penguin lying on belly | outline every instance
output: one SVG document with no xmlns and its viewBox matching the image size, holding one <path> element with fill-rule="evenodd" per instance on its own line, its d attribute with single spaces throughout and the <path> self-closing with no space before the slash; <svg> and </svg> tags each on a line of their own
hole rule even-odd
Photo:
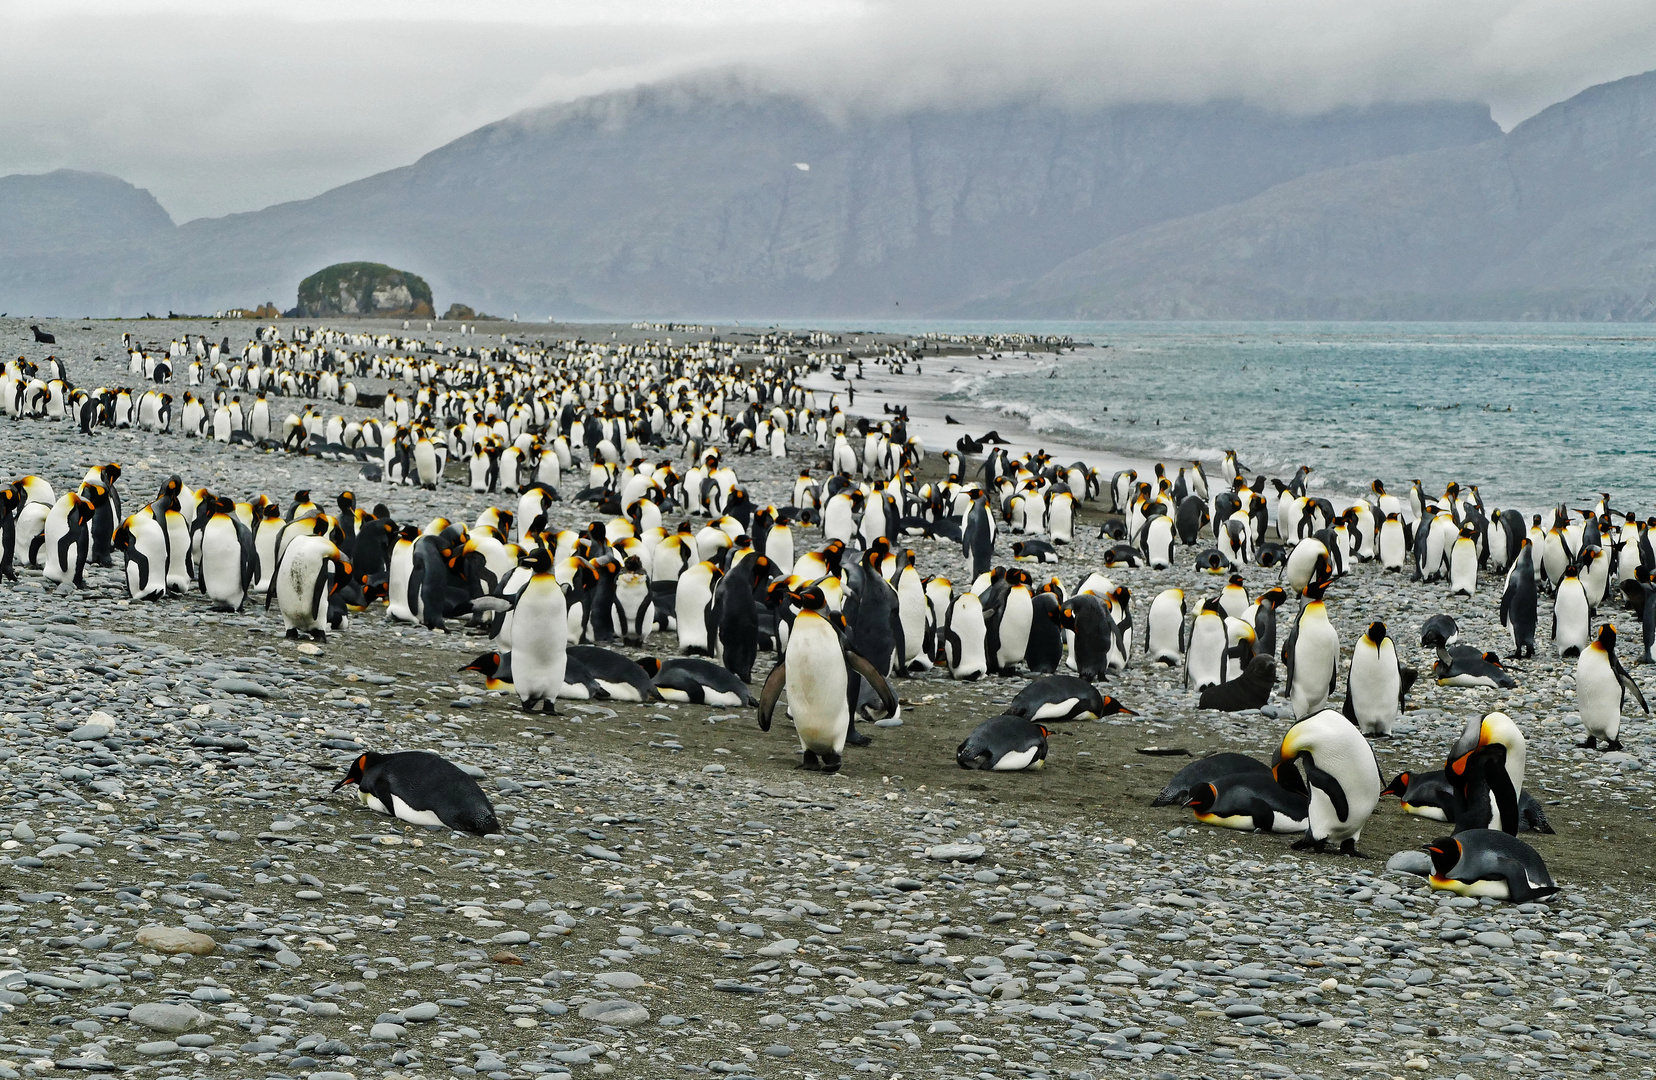
<svg viewBox="0 0 1656 1080">
<path fill-rule="evenodd" d="M 475 781 L 447 759 L 427 751 L 408 751 L 385 755 L 370 752 L 357 757 L 344 777 L 330 791 L 337 791 L 347 784 L 356 784 L 362 804 L 373 810 L 413 824 L 444 827 L 481 836 L 502 831 L 491 802 Z"/>
<path fill-rule="evenodd" d="M 1042 725 L 1018 716 L 1003 714 L 981 723 L 957 748 L 956 759 L 961 768 L 989 771 L 1018 771 L 1044 768 L 1050 731 Z"/>
<path fill-rule="evenodd" d="M 1440 648 L 1433 670 L 1433 679 L 1441 686 L 1511 688 L 1518 686 L 1517 680 L 1501 665 L 1498 655 L 1491 652 L 1479 654 L 1470 646 L 1454 646 L 1447 650 Z"/>
<path fill-rule="evenodd" d="M 1479 828 L 1436 840 L 1425 847 L 1433 866 L 1429 879 L 1432 888 L 1469 896 L 1486 896 L 1518 903 L 1547 899 L 1560 891 L 1541 857 L 1531 846 L 1503 832 Z"/>
<path fill-rule="evenodd" d="M 1030 720 L 1059 722 L 1094 719 L 1117 714 L 1135 716 L 1139 714 L 1124 707 L 1112 697 L 1102 694 L 1091 682 L 1074 676 L 1054 675 L 1033 681 L 1016 695 L 1005 713 Z"/>
<path fill-rule="evenodd" d="M 1275 833 L 1298 833 L 1306 830 L 1309 800 L 1306 794 L 1286 789 L 1273 777 L 1265 777 L 1255 774 L 1241 774 L 1194 787 L 1185 798 L 1184 804 L 1192 810 L 1197 821 L 1224 828 Z"/>
<path fill-rule="evenodd" d="M 1382 791 L 1382 796 L 1397 795 L 1405 813 L 1440 822 L 1451 822 L 1455 797 L 1444 769 L 1422 772 L 1405 771 L 1397 775 Z M 1541 803 L 1526 789 L 1518 794 L 1518 830 L 1550 834 L 1555 832 L 1546 817 Z"/>
<path fill-rule="evenodd" d="M 1273 771 L 1270 766 L 1250 756 L 1238 753 L 1225 752 L 1208 756 L 1186 765 L 1175 774 L 1150 805 L 1154 807 L 1172 805 L 1183 805 L 1191 790 L 1202 785 L 1240 776 L 1273 778 Z"/>
</svg>

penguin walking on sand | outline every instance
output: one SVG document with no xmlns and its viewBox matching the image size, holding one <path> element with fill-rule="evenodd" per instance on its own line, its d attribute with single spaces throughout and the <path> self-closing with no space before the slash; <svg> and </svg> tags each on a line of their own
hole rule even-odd
<svg viewBox="0 0 1656 1080">
<path fill-rule="evenodd" d="M 1383 623 L 1375 621 L 1355 644 L 1348 666 L 1348 678 L 1344 714 L 1365 735 L 1388 737 L 1401 710 L 1403 676 L 1395 645 Z"/>
<path fill-rule="evenodd" d="M 495 810 L 480 786 L 457 766 L 437 754 L 426 751 L 408 751 L 390 754 L 366 753 L 359 756 L 331 791 L 355 784 L 362 804 L 370 809 L 412 824 L 443 827 L 477 835 L 502 833 Z"/>
<path fill-rule="evenodd" d="M 318 640 L 326 640 L 330 602 L 334 582 L 350 574 L 350 566 L 340 549 L 323 535 L 306 535 L 295 539 L 287 545 L 276 574 L 275 586 L 267 596 L 266 609 L 275 601 L 278 605 L 290 640 L 306 635 Z"/>
<path fill-rule="evenodd" d="M 985 721 L 973 730 L 957 747 L 956 760 L 960 768 L 990 771 L 1018 771 L 1043 768 L 1047 757 L 1049 730 L 1041 724 L 1021 716 L 1003 714 Z"/>
<path fill-rule="evenodd" d="M 1292 846 L 1297 850 L 1312 849 L 1321 852 L 1331 842 L 1338 843 L 1341 854 L 1359 856 L 1356 846 L 1363 828 L 1378 803 L 1384 784 L 1372 746 L 1355 727 L 1338 712 L 1325 709 L 1297 722 L 1287 731 L 1272 761 L 1279 778 L 1285 773 L 1282 768 L 1302 759 L 1310 795 L 1305 835 Z"/>
<path fill-rule="evenodd" d="M 1547 899 L 1558 892 L 1559 888 L 1539 854 L 1527 844 L 1503 832 L 1479 828 L 1432 841 L 1425 849 L 1433 864 L 1429 882 L 1432 888 L 1472 897 L 1486 897 L 1520 903 Z"/>
<path fill-rule="evenodd" d="M 1340 650 L 1338 634 L 1329 618 L 1323 599 L 1326 582 L 1312 582 L 1305 590 L 1305 601 L 1282 653 L 1290 703 L 1297 718 L 1307 718 L 1320 709 L 1334 689 Z"/>
<path fill-rule="evenodd" d="M 535 549 L 521 561 L 533 574 L 517 595 L 512 611 L 512 680 L 524 711 L 531 711 L 538 704 L 546 714 L 554 714 L 556 700 L 563 688 L 569 662 L 568 606 L 563 590 L 553 571 L 551 554 L 544 549 Z"/>
<path fill-rule="evenodd" d="M 1613 624 L 1606 624 L 1600 628 L 1597 638 L 1581 652 L 1575 675 L 1576 702 L 1587 737 L 1579 746 L 1586 749 L 1597 749 L 1598 739 L 1605 739 L 1605 750 L 1618 751 L 1623 748 L 1619 738 L 1623 708 L 1630 694 L 1648 716 L 1650 709 L 1640 688 L 1620 662 L 1615 651 L 1617 633 Z"/>
<path fill-rule="evenodd" d="M 1537 616 L 1537 595 L 1531 542 L 1526 538 L 1521 540 L 1518 554 L 1513 560 L 1508 570 L 1499 607 L 1499 616 L 1502 625 L 1508 628 L 1514 644 L 1514 656 L 1519 659 L 1535 657 L 1535 631 Z"/>
<path fill-rule="evenodd" d="M 786 689 L 789 710 L 802 750 L 802 769 L 832 773 L 839 771 L 852 716 L 848 697 L 849 671 L 855 670 L 877 694 L 888 717 L 897 711 L 897 701 L 884 677 L 862 656 L 845 646 L 840 630 L 827 608 L 827 599 L 821 587 L 812 586 L 791 597 L 799 606 L 782 660 L 773 668 L 763 687 L 758 708 L 758 720 L 761 731 L 769 731 L 776 704 Z"/>
</svg>

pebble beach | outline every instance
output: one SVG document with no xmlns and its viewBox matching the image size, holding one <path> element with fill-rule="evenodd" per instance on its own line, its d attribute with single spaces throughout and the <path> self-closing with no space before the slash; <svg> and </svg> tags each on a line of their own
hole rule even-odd
<svg viewBox="0 0 1656 1080">
<path fill-rule="evenodd" d="M 1547 648 L 1544 611 L 1536 658 L 1504 661 L 1519 685 L 1509 690 L 1436 686 L 1419 625 L 1439 611 L 1455 617 L 1464 640 L 1507 656 L 1512 642 L 1496 617 L 1501 578 L 1485 574 L 1471 599 L 1361 563 L 1327 592 L 1344 652 L 1377 619 L 1422 676 L 1391 739 L 1374 742 L 1383 774 L 1437 768 L 1470 717 L 1503 710 L 1528 736 L 1528 787 L 1558 832 L 1526 835 L 1563 889 L 1551 903 L 1513 904 L 1440 893 L 1390 861 L 1450 831 L 1382 801 L 1354 858 L 1290 851 L 1292 838 L 1218 830 L 1150 801 L 1187 758 L 1142 750 L 1238 751 L 1268 760 L 1293 718 L 1281 694 L 1254 713 L 1200 712 L 1178 669 L 1132 661 L 1100 687 L 1139 715 L 1056 725 L 1045 770 L 1015 773 L 962 771 L 953 748 L 1028 683 L 1021 677 L 954 683 L 943 668 L 894 682 L 901 725 L 865 726 L 873 745 L 849 748 L 839 775 L 802 774 L 790 725 L 760 733 L 752 709 L 564 700 L 558 717 L 532 716 L 461 669 L 487 638 L 388 623 L 377 607 L 322 643 L 287 641 L 275 611 L 212 612 L 203 595 L 130 602 L 119 559 L 75 591 L 23 569 L 0 603 L 0 1078 L 78 1071 L 152 1078 L 720 1077 L 799 1078 L 1230 1078 L 1651 1076 L 1656 1036 L 1656 918 L 1647 906 L 1656 844 L 1656 744 L 1644 714 L 1628 715 L 1619 753 L 1584 751 L 1573 701 L 1575 664 Z M 91 465 L 120 461 L 122 495 L 135 507 L 172 475 L 238 498 L 350 491 L 408 521 L 467 520 L 516 496 L 472 493 L 457 462 L 437 491 L 365 481 L 357 465 L 131 430 L 82 436 L 73 424 L 0 417 L 0 471 L 72 487 Z M 434 749 L 479 778 L 506 830 L 487 839 L 404 824 L 329 790 L 358 752 Z M 26 321 L 0 319 L 4 355 L 59 355 L 80 385 L 138 385 L 120 355 L 120 334 L 246 339 L 251 324 L 52 320 L 55 347 L 32 344 Z M 786 504 L 799 469 L 831 470 L 812 440 L 789 435 L 787 460 L 730 455 L 756 503 Z M 1180 547 L 1174 568 L 1107 571 L 1132 591 L 1136 619 L 1163 588 L 1215 595 L 1227 579 L 1192 568 L 1196 548 Z M 913 395 L 931 476 L 941 475 L 938 440 L 998 423 L 939 404 L 931 390 Z M 1072 586 L 1104 566 L 1100 505 L 1088 503 L 1053 572 Z M 879 421 L 883 404 L 904 405 L 905 377 L 872 370 L 850 413 Z M 914 540 L 921 572 L 966 579 L 958 543 Z M 1638 616 L 1606 606 L 1634 679 Z M 640 340 L 662 332 L 604 326 L 555 332 Z M 560 526 L 593 520 L 593 507 L 560 502 Z M 1278 583 L 1276 569 L 1243 574 L 1251 596 Z M 674 654 L 672 634 L 660 634 L 634 656 Z M 526 328 L 487 323 L 481 336 L 535 337 Z M 775 660 L 761 653 L 754 690 Z M 962 350 L 962 366 L 996 363 Z M 1004 532 L 994 561 L 1012 563 Z"/>
</svg>

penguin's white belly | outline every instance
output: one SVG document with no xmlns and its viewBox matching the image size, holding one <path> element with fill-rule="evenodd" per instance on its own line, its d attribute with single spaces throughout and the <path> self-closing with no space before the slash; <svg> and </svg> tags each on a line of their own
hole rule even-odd
<svg viewBox="0 0 1656 1080">
<path fill-rule="evenodd" d="M 233 551 L 211 551 L 204 553 L 202 572 L 204 587 L 209 597 L 213 600 L 235 605 L 242 600 L 240 548 Z"/>
<path fill-rule="evenodd" d="M 1358 837 L 1367 815 L 1353 813 L 1349 821 L 1340 818 L 1333 804 L 1326 794 L 1313 785 L 1309 803 L 1308 824 L 1313 838 L 1338 842 Z"/>
<path fill-rule="evenodd" d="M 640 691 L 630 683 L 608 681 L 596 678 L 596 683 L 611 700 L 631 702 L 638 702 L 643 700 Z"/>
<path fill-rule="evenodd" d="M 1044 703 L 1036 711 L 1033 720 L 1066 718 L 1079 702 L 1078 698 L 1072 697 L 1060 701 Z"/>
<path fill-rule="evenodd" d="M 395 817 L 400 820 L 414 824 L 426 826 L 443 826 L 444 824 L 437 814 L 429 810 L 414 810 L 399 797 L 392 794 L 392 811 Z"/>
<path fill-rule="evenodd" d="M 1456 544 L 1452 554 L 1450 575 L 1452 592 L 1463 594 L 1470 597 L 1475 594 L 1477 570 L 1476 547 L 1469 542 Z"/>
<path fill-rule="evenodd" d="M 741 696 L 733 692 L 709 690 L 703 689 L 703 703 L 709 706 L 725 708 L 739 707 L 743 704 Z M 681 696 L 671 700 L 687 701 L 689 697 L 679 690 Z M 665 698 L 667 691 L 662 691 Z"/>
<path fill-rule="evenodd" d="M 803 634 L 796 622 L 794 638 L 789 645 L 785 680 L 788 699 L 788 709 L 803 749 L 821 753 L 842 753 L 848 729 L 847 674 L 837 640 L 825 624 Z"/>
<path fill-rule="evenodd" d="M 1045 760 L 1035 761 L 1036 756 L 1039 752 L 1039 746 L 1033 746 L 1025 750 L 1012 752 L 1003 755 L 993 766 L 992 771 L 1021 771 L 1032 767 L 1037 768 L 1044 766 Z"/>
<path fill-rule="evenodd" d="M 1577 672 L 1577 706 L 1584 726 L 1589 733 L 1602 738 L 1615 739 L 1619 733 L 1622 687 L 1607 664 L 1601 664 L 1599 670 L 1590 669 Z"/>
<path fill-rule="evenodd" d="M 1431 886 L 1435 889 L 1473 897 L 1489 897 L 1502 900 L 1510 900 L 1510 890 L 1506 881 L 1500 879 L 1465 882 L 1454 879 L 1441 878 L 1434 874 L 1429 879 Z"/>
</svg>

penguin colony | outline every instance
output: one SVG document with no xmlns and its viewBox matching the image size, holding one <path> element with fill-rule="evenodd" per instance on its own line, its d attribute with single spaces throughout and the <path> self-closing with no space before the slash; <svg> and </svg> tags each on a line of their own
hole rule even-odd
<svg viewBox="0 0 1656 1080">
<path fill-rule="evenodd" d="M 1229 452 L 1211 486 L 1202 465 L 1112 475 L 964 437 L 936 469 L 898 407 L 879 420 L 852 417 L 837 394 L 824 410 L 801 381 L 817 370 L 846 371 L 820 355 L 795 366 L 742 366 L 719 344 L 436 349 L 411 338 L 266 328 L 239 350 L 200 339 L 159 352 L 132 345 L 128 368 L 155 388 L 76 388 L 62 361 L 15 359 L 0 372 L 0 403 L 13 419 L 73 422 L 85 435 L 120 427 L 362 464 L 362 478 L 390 499 L 399 484 L 435 490 L 459 473 L 473 492 L 517 497 L 466 521 L 396 521 L 385 500 L 366 510 L 351 491 L 326 499 L 192 488 L 180 475 L 123 503 L 119 463 L 94 465 L 62 495 L 32 474 L 0 489 L 0 578 L 30 566 L 51 583 L 81 585 L 88 566 L 113 567 L 117 551 L 131 598 L 159 602 L 193 591 L 221 610 L 275 609 L 288 636 L 322 638 L 368 616 L 488 638 L 488 649 L 464 669 L 547 714 L 566 698 L 754 707 L 763 731 L 785 697 L 804 768 L 833 772 L 869 737 L 856 724 L 900 719 L 893 679 L 1037 676 L 1002 713 L 969 730 L 956 753 L 961 768 L 1012 772 L 1047 766 L 1051 724 L 1135 713 L 1095 686 L 1131 665 L 1176 666 L 1199 706 L 1233 713 L 1266 707 L 1279 687 L 1292 719 L 1270 764 L 1225 753 L 1182 769 L 1156 802 L 1188 806 L 1202 823 L 1299 837 L 1294 846 L 1352 853 L 1382 796 L 1398 795 L 1406 812 L 1455 826 L 1425 846 L 1434 887 L 1524 901 L 1557 891 L 1539 857 L 1515 834 L 1551 828 L 1523 785 L 1525 737 L 1502 712 L 1472 718 L 1437 770 L 1383 778 L 1368 740 L 1389 737 L 1417 681 L 1385 624 L 1373 622 L 1347 652 L 1329 608 L 1365 564 L 1496 604 L 1517 658 L 1534 656 L 1542 603 L 1552 604 L 1549 648 L 1575 661 L 1584 746 L 1618 750 L 1622 720 L 1646 701 L 1617 655 L 1617 630 L 1599 614 L 1620 601 L 1642 627 L 1640 662 L 1650 662 L 1656 611 L 1650 524 L 1609 504 L 1532 516 L 1486 508 L 1476 487 L 1390 494 L 1383 483 L 1342 509 L 1309 493 L 1309 465 L 1286 481 L 1253 475 Z M 489 832 L 494 814 L 477 786 L 433 754 L 359 757 L 345 777 L 371 808 L 414 822 Z M 1421 627 L 1438 687 L 1515 685 L 1498 654 L 1461 642 L 1453 621 L 1439 615 Z M 746 454 L 785 459 L 804 442 L 817 452 L 780 504 L 754 499 L 735 468 Z M 1126 584 L 1135 568 L 1165 569 L 1182 558 L 1224 580 L 1208 597 L 1167 588 L 1145 604 Z M 1098 569 L 1064 565 L 1085 507 L 1103 515 L 1111 546 Z M 913 545 L 960 553 L 963 575 L 922 574 Z M 323 401 L 379 412 L 355 421 L 325 414 Z M 354 388 L 359 378 L 389 378 L 398 388 L 377 396 Z M 1270 583 L 1250 598 L 1248 573 Z M 299 412 L 277 401 L 310 398 Z"/>
</svg>

